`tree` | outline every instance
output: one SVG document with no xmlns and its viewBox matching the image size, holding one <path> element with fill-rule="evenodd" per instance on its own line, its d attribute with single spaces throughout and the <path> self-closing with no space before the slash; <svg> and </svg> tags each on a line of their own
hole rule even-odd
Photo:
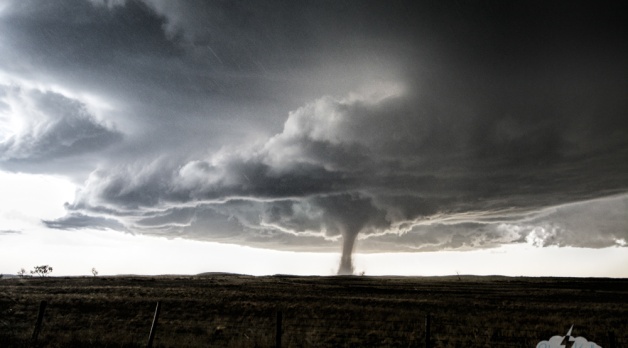
<svg viewBox="0 0 628 348">
<path fill-rule="evenodd" d="M 27 271 L 23 268 L 21 268 L 17 273 L 17 275 L 21 278 L 23 278 L 25 276 L 26 272 Z"/>
<path fill-rule="evenodd" d="M 34 275 L 38 275 L 41 277 L 45 277 L 50 273 L 54 270 L 53 269 L 51 266 L 46 265 L 42 265 L 40 266 L 35 266 L 34 268 L 30 273 Z"/>
<path fill-rule="evenodd" d="M 96 277 L 98 274 L 98 272 L 94 266 L 91 271 L 94 277 Z"/>
</svg>

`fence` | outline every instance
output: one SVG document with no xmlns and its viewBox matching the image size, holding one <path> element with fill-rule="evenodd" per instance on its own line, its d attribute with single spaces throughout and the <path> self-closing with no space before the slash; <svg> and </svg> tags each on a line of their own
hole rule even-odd
<svg viewBox="0 0 628 348">
<path fill-rule="evenodd" d="M 522 329 L 452 320 L 435 314 L 417 314 L 416 321 L 401 320 L 393 318 L 356 318 L 354 313 L 328 313 L 304 312 L 292 309 L 251 313 L 222 315 L 193 325 L 159 319 L 163 303 L 158 301 L 151 322 L 145 322 L 147 336 L 144 342 L 133 340 L 126 342 L 116 342 L 121 346 L 139 347 L 168 346 L 290 347 L 294 346 L 353 347 L 376 346 L 401 347 L 536 347 L 539 342 L 556 335 L 561 336 L 564 332 L 553 332 L 547 329 Z M 54 317 L 44 319 L 48 302 L 41 301 L 29 343 L 0 335 L 0 346 L 46 346 L 47 342 L 39 336 L 49 322 L 49 331 L 63 331 L 60 327 L 54 327 Z M 603 348 L 628 347 L 628 338 L 623 331 L 617 337 L 614 331 L 607 331 L 604 336 L 583 334 Z M 108 346 L 97 337 L 77 339 L 65 342 L 64 346 Z M 8 323 L 0 321 L 0 328 L 7 327 Z"/>
</svg>

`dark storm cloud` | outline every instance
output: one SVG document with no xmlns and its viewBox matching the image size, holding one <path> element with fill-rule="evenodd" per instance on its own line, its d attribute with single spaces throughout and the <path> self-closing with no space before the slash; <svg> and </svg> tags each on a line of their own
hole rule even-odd
<svg viewBox="0 0 628 348">
<path fill-rule="evenodd" d="M 69 147 L 37 145 L 52 143 L 53 134 L 70 134 L 88 145 L 75 148 L 84 154 L 117 140 L 115 151 L 93 154 L 93 171 L 67 212 L 84 220 L 108 216 L 132 231 L 291 249 L 327 248 L 342 239 L 344 254 L 349 256 L 356 240 L 362 250 L 428 250 L 490 248 L 506 243 L 594 247 L 625 244 L 627 222 L 618 215 L 628 189 L 628 66 L 626 14 L 614 3 L 510 1 L 454 2 L 346 2 L 132 1 L 59 2 L 38 7 L 29 2 L 14 2 L 0 14 L 1 42 L 7 53 L 0 60 L 4 83 L 54 85 L 95 95 L 106 106 L 98 117 L 120 127 L 125 136 L 120 142 L 116 130 L 88 115 L 51 124 L 49 133 L 31 146 L 47 158 L 72 152 Z M 50 222 L 60 229 L 77 225 L 72 219 Z M 350 257 L 344 256 L 341 272 L 351 272 Z M 579 216 L 589 216 L 592 224 L 581 223 Z"/>
<path fill-rule="evenodd" d="M 23 56 L 25 61 L 5 63 L 7 69 L 17 69 L 31 65 L 36 72 L 48 70 L 51 74 L 56 70 L 78 74 L 86 74 L 86 69 L 95 69 L 97 73 L 114 72 L 116 68 L 129 72 L 134 63 L 143 63 L 136 60 L 143 57 L 147 63 L 153 58 L 176 56 L 177 50 L 176 45 L 164 37 L 161 27 L 165 21 L 141 2 L 129 0 L 124 7 L 103 8 L 91 5 L 88 1 L 64 0 L 53 3 L 43 3 L 28 0 L 13 3 L 4 8 L 2 27 L 13 35 L 3 37 L 4 43 L 15 51 L 8 53 Z M 93 78 L 93 75 L 75 76 L 69 75 L 64 80 Z M 148 71 L 139 69 L 134 75 L 144 74 L 151 70 L 147 67 Z"/>
<path fill-rule="evenodd" d="M 0 142 L 0 166 L 6 169 L 18 170 L 36 169 L 45 163 L 65 158 L 78 156 L 102 150 L 121 139 L 122 135 L 114 128 L 96 120 L 82 103 L 53 92 L 47 92 L 43 93 L 36 90 L 25 90 L 13 87 L 6 87 L 4 95 L 6 107 L 0 113 L 6 119 L 15 119 L 23 125 L 16 133 L 10 134 Z"/>
<path fill-rule="evenodd" d="M 360 250 L 367 251 L 394 250 L 420 251 L 457 250 L 470 250 L 480 248 L 493 248 L 504 244 L 525 242 L 537 246 L 546 246 L 600 248 L 615 246 L 626 246 L 628 234 L 623 227 L 628 223 L 625 213 L 628 201 L 626 194 L 607 198 L 570 204 L 543 209 L 538 212 L 518 214 L 509 217 L 509 214 L 497 214 L 493 216 L 460 216 L 444 221 L 429 222 L 424 221 L 401 233 L 384 235 L 359 241 Z"/>
<path fill-rule="evenodd" d="M 85 228 L 104 229 L 108 229 L 120 231 L 127 231 L 127 228 L 120 222 L 114 219 L 99 217 L 89 216 L 78 213 L 72 213 L 55 220 L 45 220 L 41 221 L 49 228 L 58 229 L 81 229 Z"/>
<path fill-rule="evenodd" d="M 382 99 L 367 100 L 351 98 L 346 100 L 321 99 L 291 113 L 282 131 L 257 149 L 223 151 L 206 160 L 193 161 L 170 170 L 159 164 L 141 165 L 142 170 L 132 167 L 118 175 L 103 174 L 89 180 L 90 185 L 78 198 L 79 208 L 93 206 L 126 207 L 149 214 L 152 207 L 192 204 L 193 208 L 184 208 L 186 219 L 181 226 L 175 215 L 167 214 L 143 220 L 143 224 L 159 221 L 158 226 L 172 228 L 190 236 L 199 234 L 188 227 L 192 218 L 201 208 L 189 202 L 205 202 L 219 207 L 230 200 L 251 200 L 258 203 L 238 206 L 235 211 L 251 210 L 259 215 L 229 213 L 230 218 L 248 229 L 250 234 L 265 233 L 270 227 L 288 233 L 318 235 L 322 238 L 342 236 L 348 254 L 359 231 L 365 236 L 378 233 L 402 234 L 397 240 L 407 247 L 423 250 L 493 247 L 503 243 L 522 242 L 542 224 L 543 218 L 521 227 L 506 228 L 504 223 L 516 223 L 532 211 L 551 205 L 596 197 L 600 189 L 608 193 L 621 191 L 624 166 L 611 163 L 606 169 L 606 182 L 591 183 L 590 161 L 575 161 L 567 155 L 559 154 L 550 162 L 540 158 L 533 167 L 525 160 L 502 159 L 500 154 L 480 160 L 477 153 L 483 150 L 472 136 L 455 151 L 443 146 L 434 157 L 432 147 L 424 142 L 417 127 L 417 137 L 383 137 L 375 131 L 384 129 L 387 134 L 405 134 L 407 122 L 395 119 L 396 115 L 419 113 L 424 108 L 407 102 L 405 97 L 387 96 Z M 595 246 L 586 238 L 565 240 L 566 245 Z M 217 223 L 225 219 L 212 214 L 208 222 L 195 225 L 211 230 L 211 219 Z M 623 237 L 619 235 L 605 235 L 602 244 L 611 245 Z M 242 239 L 236 228 L 229 233 L 237 240 Z M 386 249 L 385 242 L 369 244 Z M 622 225 L 626 221 L 616 220 L 610 226 Z M 565 230 L 574 223 L 565 218 Z M 605 167 L 599 159 L 595 171 Z M 414 248 L 409 240 L 423 242 Z M 123 179 L 134 174 L 134 181 Z M 447 167 L 442 169 L 443 156 Z M 585 235 L 581 229 L 576 235 Z M 350 265 L 343 269 L 349 273 Z M 430 231 L 426 236 L 421 230 Z"/>
<path fill-rule="evenodd" d="M 595 200 L 587 204 L 582 202 L 553 208 L 545 210 L 541 215 L 523 225 L 527 233 L 526 238 L 535 245 L 542 246 L 554 245 L 559 246 L 579 246 L 599 248 L 614 245 L 626 246 L 628 239 L 628 230 L 620 227 L 628 225 L 628 217 L 625 213 L 628 208 L 628 197 L 624 195 L 601 200 Z M 511 227 L 504 224 L 504 228 Z"/>
</svg>

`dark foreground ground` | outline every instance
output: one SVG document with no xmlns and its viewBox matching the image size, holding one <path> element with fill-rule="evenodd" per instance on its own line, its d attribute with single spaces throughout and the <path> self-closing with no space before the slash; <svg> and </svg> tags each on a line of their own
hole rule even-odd
<svg viewBox="0 0 628 348">
<path fill-rule="evenodd" d="M 0 279 L 0 347 L 42 346 L 47 347 L 127 347 L 146 346 L 157 301 L 162 303 L 153 346 L 166 347 L 273 347 L 277 342 L 277 313 L 281 312 L 281 346 L 286 347 L 425 347 L 426 331 L 426 315 L 430 316 L 429 341 L 432 347 L 536 347 L 537 343 L 556 335 L 564 335 L 573 323 L 573 336 L 581 336 L 603 347 L 628 347 L 628 279 L 522 278 L 494 277 L 306 277 L 280 276 L 258 277 L 218 274 L 199 276 L 42 278 Z M 31 341 L 41 300 L 48 302 L 37 343 Z"/>
</svg>

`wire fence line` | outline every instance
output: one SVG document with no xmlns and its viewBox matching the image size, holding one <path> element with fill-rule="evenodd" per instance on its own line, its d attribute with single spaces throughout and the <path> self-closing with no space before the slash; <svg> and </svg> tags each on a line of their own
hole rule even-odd
<svg viewBox="0 0 628 348">
<path fill-rule="evenodd" d="M 155 312 L 140 316 L 128 323 L 128 334 L 117 333 L 115 337 L 89 328 L 91 320 L 87 318 L 80 324 L 58 320 L 53 313 L 46 314 L 47 302 L 41 301 L 36 322 L 28 328 L 16 326 L 8 319 L 0 318 L 0 346 L 55 346 L 59 336 L 66 337 L 65 346 L 184 347 L 190 346 L 245 347 L 362 347 L 368 346 L 423 347 L 535 347 L 540 341 L 547 340 L 552 336 L 561 336 L 566 333 L 537 324 L 532 327 L 518 327 L 516 323 L 503 322 L 491 324 L 481 320 L 471 321 L 468 316 L 461 315 L 459 321 L 437 313 L 417 312 L 414 320 L 398 319 L 391 315 L 379 317 L 364 317 L 355 312 L 330 312 L 329 308 L 301 310 L 297 308 L 253 310 L 236 313 L 214 313 L 206 315 L 204 320 L 191 323 L 160 314 L 160 305 L 167 312 L 169 303 L 158 302 Z M 628 347 L 628 337 L 625 332 L 616 332 L 603 328 L 587 326 L 582 321 L 579 336 L 583 336 L 605 348 Z M 89 337 L 72 336 L 78 330 L 83 330 Z M 99 318 L 113 322 L 126 320 L 117 318 Z M 126 337 L 125 342 L 115 341 L 116 337 Z"/>
</svg>

